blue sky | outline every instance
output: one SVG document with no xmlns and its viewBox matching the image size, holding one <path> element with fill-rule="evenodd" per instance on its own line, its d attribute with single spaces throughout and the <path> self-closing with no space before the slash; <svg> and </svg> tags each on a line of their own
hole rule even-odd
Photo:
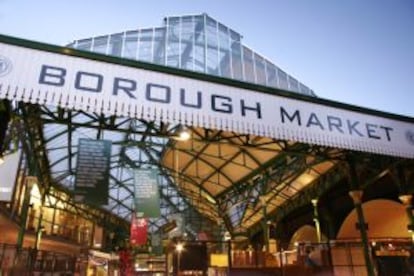
<svg viewBox="0 0 414 276">
<path fill-rule="evenodd" d="M 164 16 L 206 13 L 242 34 L 244 44 L 271 60 L 283 69 L 313 89 L 319 97 L 398 114 L 414 117 L 414 1 L 410 0 L 246 0 L 147 0 L 74 0 L 68 1 L 34 0 L 0 0 L 0 33 L 13 36 L 59 45 L 64 45 L 76 39 L 145 27 L 161 26 Z"/>
</svg>

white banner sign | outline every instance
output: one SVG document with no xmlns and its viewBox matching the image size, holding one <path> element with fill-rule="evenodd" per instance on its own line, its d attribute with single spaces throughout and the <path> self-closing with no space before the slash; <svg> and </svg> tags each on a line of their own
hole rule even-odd
<svg viewBox="0 0 414 276">
<path fill-rule="evenodd" d="M 414 120 L 407 119 L 401 120 L 367 114 L 322 104 L 318 104 L 202 80 L 160 72 L 143 69 L 27 48 L 4 43 L 0 43 L 0 98 L 51 105 L 92 112 L 173 123 L 179 123 L 200 127 L 233 131 L 238 133 L 259 135 L 274 138 L 403 157 L 414 158 Z"/>
</svg>

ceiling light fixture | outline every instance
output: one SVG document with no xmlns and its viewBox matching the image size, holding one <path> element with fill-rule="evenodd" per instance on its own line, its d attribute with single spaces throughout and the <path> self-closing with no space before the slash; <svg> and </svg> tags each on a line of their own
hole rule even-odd
<svg viewBox="0 0 414 276">
<path fill-rule="evenodd" d="M 191 138 L 191 134 L 189 129 L 185 126 L 180 126 L 177 132 L 177 135 L 172 138 L 178 141 L 186 141 L 190 139 Z"/>
</svg>

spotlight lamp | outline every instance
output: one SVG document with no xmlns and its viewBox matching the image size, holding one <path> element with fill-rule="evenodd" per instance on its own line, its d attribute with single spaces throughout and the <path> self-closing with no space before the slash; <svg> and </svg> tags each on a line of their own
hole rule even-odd
<svg viewBox="0 0 414 276">
<path fill-rule="evenodd" d="M 177 134 L 172 138 L 178 141 L 186 141 L 190 139 L 191 137 L 191 133 L 189 129 L 185 126 L 180 126 L 178 129 Z"/>
</svg>

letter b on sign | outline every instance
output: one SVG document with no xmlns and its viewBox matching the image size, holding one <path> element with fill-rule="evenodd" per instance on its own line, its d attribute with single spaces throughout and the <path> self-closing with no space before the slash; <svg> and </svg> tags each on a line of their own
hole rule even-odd
<svg viewBox="0 0 414 276">
<path fill-rule="evenodd" d="M 63 68 L 45 65 L 42 65 L 42 66 L 39 78 L 39 82 L 40 84 L 44 84 L 58 86 L 63 86 L 65 82 L 64 78 L 66 74 L 66 70 Z"/>
</svg>

